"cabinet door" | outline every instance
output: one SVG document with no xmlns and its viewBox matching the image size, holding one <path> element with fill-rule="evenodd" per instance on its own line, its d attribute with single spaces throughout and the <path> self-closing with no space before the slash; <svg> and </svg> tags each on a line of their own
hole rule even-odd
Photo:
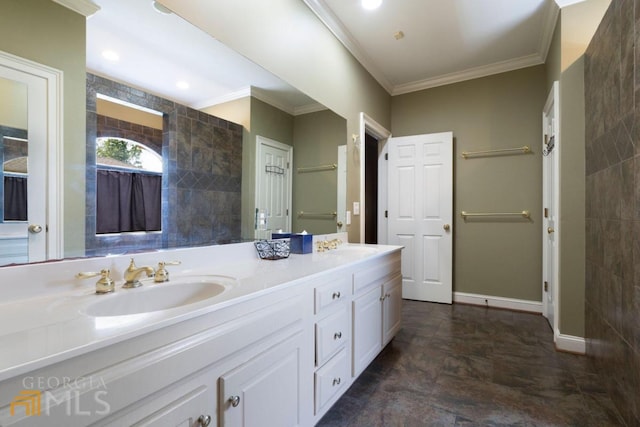
<svg viewBox="0 0 640 427">
<path fill-rule="evenodd" d="M 296 426 L 300 424 L 300 409 L 301 405 L 300 392 L 300 348 L 303 334 L 299 333 L 268 350 L 220 377 L 220 426 Z"/>
<path fill-rule="evenodd" d="M 352 373 L 354 377 L 360 374 L 375 357 L 382 348 L 382 315 L 381 286 L 375 286 L 364 294 L 354 299 L 353 304 L 353 367 Z"/>
<path fill-rule="evenodd" d="M 387 344 L 395 335 L 399 330 L 401 326 L 402 294 L 402 278 L 400 274 L 388 282 L 383 285 L 383 346 Z"/>
</svg>

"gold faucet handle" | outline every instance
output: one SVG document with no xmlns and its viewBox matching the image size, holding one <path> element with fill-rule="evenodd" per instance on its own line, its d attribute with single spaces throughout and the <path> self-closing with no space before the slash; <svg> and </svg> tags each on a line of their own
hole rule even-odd
<svg viewBox="0 0 640 427">
<path fill-rule="evenodd" d="M 96 283 L 96 294 L 104 294 L 114 292 L 115 288 L 115 282 L 110 278 L 110 269 L 103 269 L 99 272 L 81 272 L 76 275 L 76 278 L 81 279 L 85 279 L 98 276 L 101 276 L 99 280 Z"/>
<path fill-rule="evenodd" d="M 182 263 L 179 261 L 160 261 L 158 265 L 154 278 L 154 282 L 158 283 L 165 282 L 169 281 L 169 272 L 164 268 L 168 265 L 179 265 Z"/>
<path fill-rule="evenodd" d="M 128 271 L 132 271 L 136 269 L 138 267 L 135 264 L 134 257 L 130 258 L 130 263 L 127 269 Z"/>
</svg>

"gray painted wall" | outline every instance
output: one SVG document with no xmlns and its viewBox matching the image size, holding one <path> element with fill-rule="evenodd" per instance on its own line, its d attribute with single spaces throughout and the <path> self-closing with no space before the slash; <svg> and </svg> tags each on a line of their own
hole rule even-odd
<svg viewBox="0 0 640 427">
<path fill-rule="evenodd" d="M 454 141 L 454 291 L 535 301 L 541 301 L 541 115 L 546 97 L 545 92 L 546 76 L 544 66 L 537 66 L 511 72 L 394 97 L 392 99 L 392 132 L 394 136 L 453 131 Z M 516 219 L 511 221 L 491 219 L 484 221 L 463 221 L 459 213 L 463 210 L 480 212 L 519 211 L 527 209 L 531 211 L 531 220 Z M 534 153 L 461 159 L 461 152 L 469 151 L 519 147 L 529 145 Z"/>
</svg>

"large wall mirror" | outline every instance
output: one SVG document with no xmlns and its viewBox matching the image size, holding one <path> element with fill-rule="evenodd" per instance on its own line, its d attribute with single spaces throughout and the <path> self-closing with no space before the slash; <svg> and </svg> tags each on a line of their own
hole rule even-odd
<svg viewBox="0 0 640 427">
<path fill-rule="evenodd" d="M 274 220 L 284 200 L 290 200 L 285 213 L 289 218 L 286 231 L 324 233 L 339 231 L 337 214 L 338 196 L 338 148 L 346 142 L 346 120 L 239 55 L 233 57 L 229 49 L 175 15 L 158 13 L 148 1 L 96 0 L 101 10 L 87 21 L 87 53 L 86 152 L 84 248 L 70 248 L 74 255 L 98 256 L 110 253 L 128 253 L 155 249 L 245 241 L 264 236 L 264 229 L 284 228 Z M 144 195 L 129 199 L 138 217 L 152 225 L 139 225 L 140 219 L 116 219 L 115 199 L 122 203 L 123 196 L 113 197 L 123 184 L 115 177 L 152 182 L 142 185 L 142 194 L 160 194 L 146 203 Z M 257 157 L 259 141 L 275 141 L 292 148 L 290 159 L 284 163 L 266 163 Z M 190 63 L 195 57 L 208 58 L 207 72 L 190 82 L 196 91 L 180 93 L 174 89 L 177 74 L 201 67 Z M 118 43 L 136 46 L 139 58 L 121 57 L 119 61 L 111 62 L 103 57 L 103 51 L 93 52 L 104 38 L 110 40 L 112 49 L 117 51 Z M 289 176 L 287 195 L 265 198 L 258 190 L 266 180 L 276 189 L 285 173 Z M 256 79 L 239 89 L 229 76 L 249 73 L 252 66 Z M 24 134 L 6 136 L 12 151 L 6 157 L 14 157 L 16 141 L 29 140 L 31 133 L 22 125 Z M 160 170 L 152 170 L 139 160 L 142 152 L 160 162 Z M 152 61 L 145 55 L 152 52 L 158 57 L 153 73 L 146 72 L 140 64 Z M 178 48 L 168 43 L 165 37 L 178 38 L 187 37 Z M 0 265 L 24 261 L 23 259 L 0 260 Z M 65 255 L 59 251 L 45 258 L 58 258 Z M 259 220 L 263 212 L 266 216 L 266 226 Z M 16 176 L 19 172 L 7 172 L 6 176 Z M 0 229 L 0 253 L 3 248 Z M 134 225 L 121 225 L 132 220 Z M 27 256 L 29 262 L 38 260 Z"/>
</svg>

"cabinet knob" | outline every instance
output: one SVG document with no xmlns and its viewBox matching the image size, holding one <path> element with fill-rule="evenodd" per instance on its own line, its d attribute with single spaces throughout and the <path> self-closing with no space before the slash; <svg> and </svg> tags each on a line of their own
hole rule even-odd
<svg viewBox="0 0 640 427">
<path fill-rule="evenodd" d="M 235 395 L 237 396 L 232 396 L 228 399 L 231 404 L 233 407 L 237 407 L 240 403 L 240 396 Z"/>
<path fill-rule="evenodd" d="M 386 299 L 387 295 L 384 295 L 380 297 L 380 301 L 384 301 Z"/>
<path fill-rule="evenodd" d="M 197 420 L 199 426 L 204 427 L 208 427 L 210 424 L 211 420 L 211 416 L 209 415 L 201 415 Z"/>
<path fill-rule="evenodd" d="M 340 339 L 342 337 L 342 333 L 340 332 L 336 332 L 334 335 L 334 340 Z"/>
<path fill-rule="evenodd" d="M 332 299 L 337 299 L 341 297 L 341 293 L 338 291 L 339 292 L 334 292 L 332 296 Z"/>
<path fill-rule="evenodd" d="M 333 381 L 333 386 L 339 385 L 341 383 L 341 379 L 339 376 L 338 378 L 334 378 Z"/>
</svg>

